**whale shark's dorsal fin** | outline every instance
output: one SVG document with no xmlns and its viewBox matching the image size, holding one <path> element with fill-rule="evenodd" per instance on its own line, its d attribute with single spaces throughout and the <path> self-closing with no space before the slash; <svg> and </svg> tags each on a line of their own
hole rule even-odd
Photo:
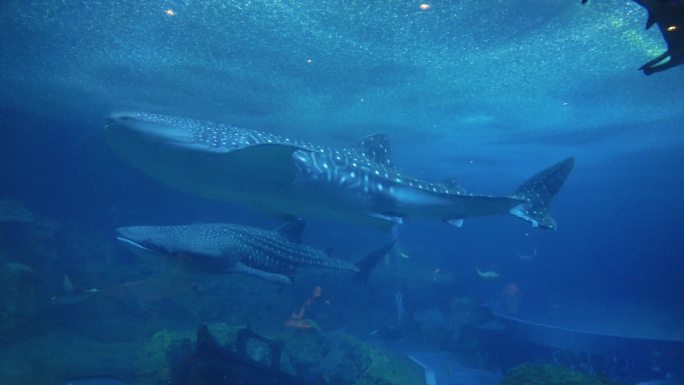
<svg viewBox="0 0 684 385">
<path fill-rule="evenodd" d="M 303 230 L 305 226 L 305 221 L 302 219 L 297 219 L 293 221 L 282 225 L 275 230 L 280 234 L 285 237 L 289 240 L 296 243 L 302 243 L 302 236 Z"/>
<path fill-rule="evenodd" d="M 372 134 L 363 138 L 361 142 L 361 148 L 365 157 L 374 162 L 389 168 L 394 168 L 391 158 L 391 153 L 389 139 L 386 134 Z"/>
<path fill-rule="evenodd" d="M 466 191 L 460 184 L 457 179 L 452 177 L 442 182 L 442 184 L 450 190 L 454 190 L 452 191 L 457 194 L 462 194 L 466 193 Z"/>
<path fill-rule="evenodd" d="M 72 282 L 69 276 L 68 275 L 64 275 L 63 284 L 63 289 L 64 293 L 72 293 L 75 291 L 75 287 Z"/>
<path fill-rule="evenodd" d="M 196 354 L 210 354 L 215 351 L 220 349 L 220 345 L 216 341 L 205 324 L 200 324 L 198 327 L 196 337 Z"/>
</svg>

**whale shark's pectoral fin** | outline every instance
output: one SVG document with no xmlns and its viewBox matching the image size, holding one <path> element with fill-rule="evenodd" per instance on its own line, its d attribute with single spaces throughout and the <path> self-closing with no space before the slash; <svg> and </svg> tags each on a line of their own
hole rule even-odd
<svg viewBox="0 0 684 385">
<path fill-rule="evenodd" d="M 233 272 L 249 274 L 271 282 L 284 285 L 289 285 L 293 283 L 290 278 L 284 275 L 265 271 L 254 268 L 238 262 L 232 269 Z"/>
<path fill-rule="evenodd" d="M 295 146 L 279 144 L 258 144 L 223 153 L 224 161 L 228 166 L 240 165 L 241 169 L 254 175 L 263 175 L 264 177 L 259 179 L 267 179 L 282 183 L 291 183 L 295 177 L 295 171 L 292 165 L 292 157 L 294 152 L 301 151 L 301 148 Z"/>
<path fill-rule="evenodd" d="M 399 214 L 395 213 L 388 212 L 386 213 L 374 213 L 366 214 L 366 219 L 361 224 L 372 227 L 382 232 L 387 233 L 393 232 L 396 228 L 396 226 L 404 224 L 404 217 Z"/>
<path fill-rule="evenodd" d="M 372 213 L 374 214 L 369 214 L 369 217 L 378 219 L 382 221 L 386 221 L 387 225 L 391 226 L 394 224 L 399 224 L 399 225 L 403 224 L 404 220 L 404 218 L 398 214 L 394 213 Z"/>
<path fill-rule="evenodd" d="M 556 222 L 548 212 L 550 203 L 564 183 L 574 166 L 574 158 L 568 158 L 536 174 L 523 183 L 516 191 L 513 197 L 527 201 L 519 205 L 510 210 L 510 213 L 520 218 L 531 222 L 534 227 L 539 227 L 552 229 L 556 229 Z"/>
<path fill-rule="evenodd" d="M 448 224 L 459 228 L 463 226 L 464 222 L 464 219 L 460 218 L 454 218 L 452 219 L 447 219 L 444 221 Z"/>
</svg>

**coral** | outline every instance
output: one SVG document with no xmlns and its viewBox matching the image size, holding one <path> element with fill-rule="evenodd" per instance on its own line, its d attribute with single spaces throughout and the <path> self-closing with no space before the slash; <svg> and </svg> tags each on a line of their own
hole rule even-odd
<svg viewBox="0 0 684 385">
<path fill-rule="evenodd" d="M 478 325 L 483 322 L 486 317 L 486 313 L 485 312 L 476 300 L 466 297 L 459 297 L 453 299 L 450 304 L 451 319 L 458 325 Z"/>
<path fill-rule="evenodd" d="M 618 384 L 607 378 L 587 375 L 561 366 L 551 365 L 541 365 L 525 364 L 516 367 L 510 370 L 500 383 L 500 385 L 616 385 Z"/>
<path fill-rule="evenodd" d="M 310 311 L 312 306 L 317 303 L 322 295 L 322 290 L 320 286 L 317 286 L 313 291 L 312 296 L 303 303 L 299 311 L 291 314 L 290 318 L 285 321 L 284 326 L 287 328 L 295 330 L 319 330 L 319 324 L 312 319 L 304 318 Z"/>
<path fill-rule="evenodd" d="M 325 371 L 323 376 L 324 384 L 384 385 L 408 385 L 424 383 L 424 371 L 405 356 L 388 351 L 380 350 L 349 335 L 339 335 L 338 339 L 343 348 L 336 355 L 338 359 L 335 366 Z"/>
<path fill-rule="evenodd" d="M 342 333 L 326 333 L 320 330 L 309 332 L 302 332 L 297 330 L 287 329 L 272 337 L 284 343 L 283 354 L 281 361 L 281 368 L 289 373 L 311 379 L 316 378 L 315 384 L 322 385 L 348 384 L 353 385 L 377 385 L 390 384 L 401 385 L 424 384 L 424 374 L 421 368 L 404 356 L 377 348 L 351 335 Z"/>
<path fill-rule="evenodd" d="M 55 333 L 47 335 L 43 335 L 5 346 L 0 351 L 0 384 L 17 384 L 50 385 L 61 383 L 70 378 L 89 377 L 98 377 L 105 373 L 119 374 L 134 371 L 138 373 L 149 373 L 156 369 L 145 366 L 149 363 L 139 361 L 135 353 L 139 347 L 136 343 L 126 342 L 103 342 L 84 338 L 82 335 L 71 333 Z M 149 381 L 144 383 L 156 383 Z"/>
<path fill-rule="evenodd" d="M 168 381 L 170 370 L 174 363 L 174 356 L 177 358 L 179 350 L 187 350 L 195 340 L 195 330 L 183 329 L 178 330 L 162 329 L 155 333 L 140 346 L 132 351 L 139 352 L 135 358 L 136 366 L 136 377 L 144 383 L 165 383 Z M 219 344 L 231 347 L 236 340 L 238 332 L 243 326 L 233 326 L 222 323 L 209 324 L 213 336 Z"/>
<path fill-rule="evenodd" d="M 35 218 L 32 212 L 25 207 L 21 202 L 14 200 L 0 200 L 0 222 L 9 222 L 7 223 L 18 222 L 20 223 L 25 222 L 33 222 Z"/>
<path fill-rule="evenodd" d="M 5 262 L 0 256 L 0 297 L 3 301 L 0 305 L 0 343 L 6 343 L 19 336 L 23 335 L 31 329 L 43 327 L 42 320 L 38 315 L 45 298 L 38 285 L 35 274 L 29 266 L 13 262 Z"/>
<path fill-rule="evenodd" d="M 303 333 L 296 331 L 288 331 L 279 334 L 274 338 L 284 343 L 283 353 L 283 357 L 287 357 L 293 367 L 297 368 L 298 371 L 313 371 L 319 366 L 321 359 L 335 349 L 334 343 L 318 333 Z"/>
<path fill-rule="evenodd" d="M 165 364 L 168 352 L 174 349 L 174 347 L 187 341 L 195 342 L 195 330 L 175 330 L 163 329 L 153 334 L 143 348 L 143 359 L 164 364 Z M 221 346 L 232 346 L 236 340 L 238 332 L 244 326 L 238 326 L 228 325 L 224 323 L 214 323 L 208 325 L 212 335 Z"/>
<path fill-rule="evenodd" d="M 441 311 L 435 308 L 431 308 L 423 311 L 417 311 L 414 315 L 414 320 L 417 322 L 422 333 L 426 334 L 443 333 L 452 329 L 452 323 L 448 316 Z"/>
<path fill-rule="evenodd" d="M 452 324 L 451 332 L 448 339 L 445 343 L 445 348 L 454 351 L 462 353 L 479 358 L 481 365 L 485 357 L 481 339 L 482 335 L 479 328 L 487 321 L 488 314 L 476 299 L 465 297 L 458 297 L 452 299 L 449 305 L 450 317 Z"/>
</svg>

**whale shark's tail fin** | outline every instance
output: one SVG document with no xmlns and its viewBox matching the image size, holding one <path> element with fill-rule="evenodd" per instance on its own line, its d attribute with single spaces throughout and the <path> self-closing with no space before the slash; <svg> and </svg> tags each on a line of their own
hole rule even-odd
<svg viewBox="0 0 684 385">
<path fill-rule="evenodd" d="M 534 175 L 523 183 L 514 193 L 513 197 L 528 201 L 510 210 L 510 213 L 520 218 L 528 221 L 532 223 L 534 227 L 539 227 L 552 229 L 556 229 L 556 223 L 549 213 L 549 205 L 566 180 L 574 165 L 574 158 L 568 158 L 545 169 Z"/>
<path fill-rule="evenodd" d="M 366 281 L 371 272 L 382 258 L 390 251 L 391 251 L 395 244 L 396 240 L 389 244 L 371 252 L 359 260 L 355 264 L 359 271 L 356 273 L 355 277 L 357 280 Z"/>
</svg>

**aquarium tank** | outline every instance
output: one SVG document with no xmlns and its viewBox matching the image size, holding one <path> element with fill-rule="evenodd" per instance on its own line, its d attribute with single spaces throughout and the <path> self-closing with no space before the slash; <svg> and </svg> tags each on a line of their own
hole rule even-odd
<svg viewBox="0 0 684 385">
<path fill-rule="evenodd" d="M 418 385 L 583 384 L 684 385 L 684 1 L 680 0 L 32 0 L 0 1 L 0 385 Z"/>
</svg>

